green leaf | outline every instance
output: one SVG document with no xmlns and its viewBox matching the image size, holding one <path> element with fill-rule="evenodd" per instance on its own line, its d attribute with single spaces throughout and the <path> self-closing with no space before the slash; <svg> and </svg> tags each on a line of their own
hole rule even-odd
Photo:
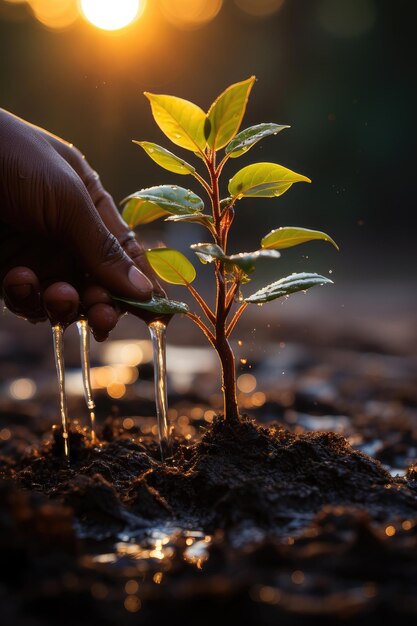
<svg viewBox="0 0 417 626">
<path fill-rule="evenodd" d="M 203 200 L 193 192 L 184 188 L 173 185 L 163 185 L 149 188 L 138 191 L 124 199 L 122 203 L 127 203 L 122 215 L 131 229 L 138 225 L 148 223 L 168 214 L 173 214 L 180 215 L 201 212 L 204 208 Z"/>
<path fill-rule="evenodd" d="M 238 133 L 230 143 L 226 147 L 225 152 L 231 158 L 237 158 L 245 153 L 258 142 L 264 138 L 271 135 L 275 135 L 285 129 L 290 128 L 288 125 L 280 125 L 272 123 L 263 123 L 248 128 Z"/>
<path fill-rule="evenodd" d="M 321 285 L 334 282 L 329 279 L 320 275 L 311 273 L 300 273 L 298 274 L 293 274 L 277 281 L 261 289 L 244 300 L 245 302 L 258 304 L 265 303 L 280 297 L 286 296 L 299 291 L 304 291 L 307 289 L 316 285 Z"/>
<path fill-rule="evenodd" d="M 191 248 L 197 255 L 203 263 L 211 263 L 219 259 L 224 264 L 226 271 L 233 273 L 242 271 L 246 274 L 252 273 L 255 269 L 256 263 L 259 259 L 266 258 L 280 258 L 280 252 L 273 250 L 260 250 L 252 252 L 245 252 L 233 255 L 226 255 L 218 244 L 209 243 L 192 244 Z"/>
<path fill-rule="evenodd" d="M 228 190 L 231 196 L 239 199 L 242 197 L 272 197 L 281 195 L 290 188 L 293 183 L 300 182 L 311 182 L 310 179 L 304 176 L 277 164 L 271 163 L 255 163 L 244 168 L 237 172 L 229 182 Z"/>
<path fill-rule="evenodd" d="M 173 96 L 152 94 L 145 91 L 145 96 L 149 99 L 151 106 L 154 119 L 164 134 L 175 144 L 185 149 L 195 152 L 199 152 L 204 150 L 207 142 L 204 131 L 206 120 L 206 115 L 202 109 L 193 103 L 183 99 Z"/>
<path fill-rule="evenodd" d="M 246 108 L 247 101 L 255 80 L 255 76 L 251 76 L 249 79 L 229 86 L 214 102 L 211 106 L 208 112 L 208 118 L 211 124 L 210 133 L 208 136 L 208 144 L 211 149 L 218 150 L 227 145 L 239 130 Z"/>
<path fill-rule="evenodd" d="M 226 257 L 224 252 L 221 247 L 216 244 L 212 243 L 200 243 L 189 246 L 196 254 L 199 258 L 201 262 L 205 264 L 214 262 L 216 260 L 224 260 Z"/>
<path fill-rule="evenodd" d="M 150 158 L 164 169 L 177 174 L 185 175 L 194 174 L 196 169 L 193 166 L 166 149 L 154 143 L 134 141 L 132 142 L 143 148 Z"/>
<path fill-rule="evenodd" d="M 166 218 L 165 221 L 180 222 L 184 222 L 197 223 L 207 228 L 211 233 L 215 234 L 214 223 L 213 217 L 205 214 L 197 213 L 196 214 L 172 215 Z"/>
<path fill-rule="evenodd" d="M 261 240 L 261 247 L 267 249 L 282 249 L 291 247 L 313 240 L 323 240 L 332 244 L 337 250 L 339 249 L 336 243 L 330 236 L 323 232 L 304 228 L 294 227 L 282 227 L 272 231 Z"/>
<path fill-rule="evenodd" d="M 180 252 L 176 250 L 167 248 L 154 248 L 146 251 L 146 257 L 152 268 L 158 276 L 168 283 L 175 284 L 186 285 L 194 280 L 196 276 L 196 272 L 194 267 L 188 259 Z"/>
<path fill-rule="evenodd" d="M 274 250 L 260 250 L 252 252 L 244 252 L 226 257 L 226 268 L 233 268 L 237 267 L 246 274 L 252 273 L 255 269 L 257 261 L 264 258 L 275 259 L 279 258 L 281 256 L 279 252 Z"/>
<path fill-rule="evenodd" d="M 162 297 L 154 295 L 149 301 L 143 302 L 111 296 L 116 300 L 126 303 L 134 307 L 146 310 L 156 314 L 167 315 L 186 313 L 189 311 L 188 305 L 182 302 L 172 300 Z"/>
<path fill-rule="evenodd" d="M 157 205 L 151 202 L 146 201 L 140 198 L 132 198 L 122 201 L 126 203 L 122 213 L 123 218 L 131 229 L 135 228 L 136 226 L 149 223 L 169 214 L 168 212 L 162 209 Z"/>
</svg>

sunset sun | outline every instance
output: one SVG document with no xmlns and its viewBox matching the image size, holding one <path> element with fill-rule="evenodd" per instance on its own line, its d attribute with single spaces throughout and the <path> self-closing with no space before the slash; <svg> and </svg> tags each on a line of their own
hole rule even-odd
<svg viewBox="0 0 417 626">
<path fill-rule="evenodd" d="M 106 30 L 117 30 L 127 26 L 135 20 L 143 11 L 146 0 L 81 0 L 81 8 L 85 17 L 90 23 L 99 28 Z"/>
</svg>

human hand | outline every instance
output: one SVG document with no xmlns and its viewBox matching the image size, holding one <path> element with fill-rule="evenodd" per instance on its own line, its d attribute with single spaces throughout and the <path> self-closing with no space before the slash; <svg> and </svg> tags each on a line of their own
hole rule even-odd
<svg viewBox="0 0 417 626">
<path fill-rule="evenodd" d="M 120 312 L 110 295 L 145 301 L 150 299 L 152 292 L 164 295 L 140 245 L 121 217 L 111 197 L 103 188 L 98 176 L 76 148 L 56 137 L 0 109 L 0 280 L 6 305 L 13 312 L 33 322 L 45 320 L 48 316 L 53 322 L 68 324 L 77 318 L 81 311 L 85 313 L 97 340 L 104 340 L 117 322 Z"/>
</svg>

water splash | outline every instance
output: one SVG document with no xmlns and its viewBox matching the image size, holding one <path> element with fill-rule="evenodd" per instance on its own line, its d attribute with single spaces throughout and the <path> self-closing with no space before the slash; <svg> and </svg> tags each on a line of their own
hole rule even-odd
<svg viewBox="0 0 417 626">
<path fill-rule="evenodd" d="M 92 394 L 90 371 L 90 338 L 88 321 L 85 319 L 80 319 L 77 324 L 80 340 L 80 351 L 82 370 L 82 375 L 85 401 L 90 414 L 90 419 L 91 439 L 92 443 L 96 443 L 95 418 L 95 403 Z"/>
<path fill-rule="evenodd" d="M 155 321 L 150 323 L 148 327 L 151 336 L 153 349 L 154 369 L 155 393 L 156 408 L 159 437 L 162 461 L 171 454 L 170 430 L 168 420 L 167 382 L 166 363 L 166 325 L 161 321 Z"/>
<path fill-rule="evenodd" d="M 66 462 L 69 464 L 70 459 L 69 436 L 69 425 L 67 403 L 65 389 L 65 377 L 64 354 L 64 344 L 63 346 L 64 328 L 59 324 L 54 324 L 52 328 L 53 343 L 59 390 L 60 412 L 62 428 L 62 434 L 64 446 L 64 454 Z"/>
</svg>

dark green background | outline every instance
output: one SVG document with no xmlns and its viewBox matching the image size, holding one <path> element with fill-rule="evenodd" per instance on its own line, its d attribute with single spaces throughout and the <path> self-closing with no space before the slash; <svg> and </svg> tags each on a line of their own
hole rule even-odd
<svg viewBox="0 0 417 626">
<path fill-rule="evenodd" d="M 415 282 L 415 120 L 416 98 L 414 89 L 416 23 L 410 12 L 412 1 L 375 0 L 375 25 L 362 35 L 340 38 L 323 29 L 318 18 L 321 0 L 287 0 L 279 14 L 260 21 L 244 15 L 231 0 L 226 0 L 222 11 L 210 25 L 193 32 L 182 31 L 167 22 L 159 12 L 156 0 L 149 0 L 147 14 L 131 28 L 114 35 L 92 28 L 81 20 L 65 32 L 50 32 L 29 16 L 16 22 L 0 0 L 0 105 L 76 144 L 88 157 L 117 201 L 138 188 L 168 181 L 192 185 L 194 180 L 176 176 L 160 169 L 129 141 L 133 138 L 169 143 L 152 121 L 148 103 L 141 93 L 145 90 L 188 97 L 205 108 L 226 85 L 255 73 L 259 79 L 252 93 L 244 125 L 268 121 L 291 124 L 293 128 L 256 146 L 248 155 L 229 164 L 225 179 L 238 167 L 255 160 L 274 160 L 311 177 L 314 185 L 297 185 L 278 200 L 241 201 L 232 242 L 233 251 L 256 248 L 260 237 L 278 225 L 297 225 L 327 230 L 342 246 L 339 255 L 326 244 L 314 243 L 287 253 L 282 267 L 291 270 L 331 270 L 339 286 L 377 285 L 382 289 L 399 281 L 408 286 Z M 159 239 L 184 247 L 203 235 L 193 226 L 168 225 L 160 222 L 144 229 L 140 236 L 153 243 Z M 346 0 L 334 0 L 342 12 Z"/>
</svg>

